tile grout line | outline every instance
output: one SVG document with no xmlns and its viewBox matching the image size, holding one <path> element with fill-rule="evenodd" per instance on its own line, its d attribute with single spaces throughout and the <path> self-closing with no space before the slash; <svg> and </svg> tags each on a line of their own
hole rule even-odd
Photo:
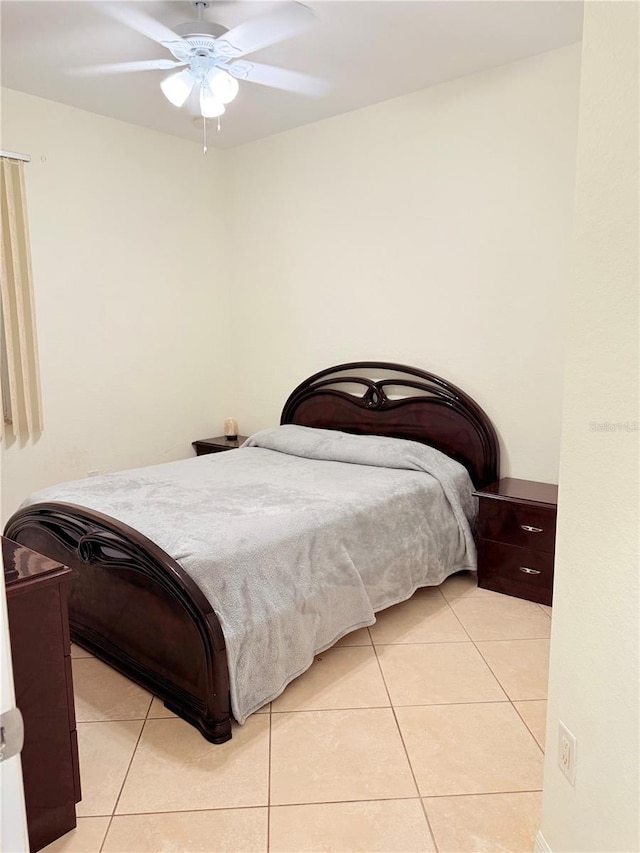
<svg viewBox="0 0 640 853">
<path fill-rule="evenodd" d="M 450 600 L 440 591 L 443 598 L 458 623 L 480 656 L 484 663 L 504 694 L 505 698 L 499 701 L 503 703 L 508 702 L 515 712 L 544 756 L 544 750 L 540 745 L 523 718 L 519 713 L 517 708 L 515 707 L 514 702 L 509 695 L 497 675 L 493 670 L 478 647 L 477 643 L 482 641 L 474 639 L 464 625 L 452 605 Z M 421 796 L 421 800 L 425 811 L 425 815 L 431 831 L 431 827 L 424 802 L 425 798 Z M 479 704 L 481 703 L 441 703 L 442 705 L 447 704 Z M 463 794 L 458 795 L 430 795 L 433 796 L 468 796 Z M 462 596 L 451 599 L 454 600 L 463 600 L 466 596 Z M 405 744 L 405 751 L 410 764 L 411 762 Z M 547 637 L 543 638 L 524 638 L 527 639 L 549 639 Z M 521 793 L 519 792 L 494 792 L 497 793 Z M 375 642 L 373 644 L 377 655 L 377 648 Z M 435 844 L 435 837 L 433 831 L 431 833 Z M 398 706 L 401 707 L 422 707 L 420 706 Z M 481 704 L 497 704 L 495 702 L 489 703 L 485 702 Z M 513 640 L 506 639 L 505 642 L 513 642 Z M 395 707 L 392 702 L 392 707 L 394 711 L 395 718 Z M 551 617 L 543 610 L 550 620 Z M 428 707 L 432 707 L 430 704 Z M 484 792 L 486 795 L 488 792 Z M 398 723 L 398 728 L 400 728 Z M 383 678 L 384 681 L 384 673 Z M 404 738 L 403 743 L 404 746 Z"/>
<path fill-rule="evenodd" d="M 450 600 L 441 592 L 442 597 L 447 604 L 460 626 L 480 656 L 483 662 L 497 683 L 504 694 L 504 698 L 490 703 L 486 702 L 480 703 L 475 702 L 455 703 L 439 703 L 440 705 L 457 704 L 484 704 L 509 703 L 525 727 L 531 737 L 544 756 L 544 752 L 537 740 L 514 704 L 514 700 L 512 700 L 502 683 L 487 661 L 478 647 L 477 643 L 482 642 L 481 640 L 476 641 L 467 630 L 451 604 Z M 527 637 L 523 639 L 531 640 L 542 639 L 548 640 L 548 637 Z M 400 727 L 395 712 L 395 706 L 392 702 L 392 707 L 399 731 Z M 377 657 L 377 648 L 372 636 L 371 640 Z M 405 751 L 411 767 L 411 762 L 405 744 Z M 460 596 L 452 600 L 463 600 L 466 596 Z M 520 793 L 518 792 L 500 791 L 495 793 Z M 425 816 L 431 830 L 428 816 L 425 808 Z M 387 645 L 402 645 L 398 644 L 381 643 L 380 646 Z M 411 706 L 397 706 L 400 707 L 423 707 L 419 705 L 413 705 Z M 515 641 L 507 639 L 502 642 L 513 642 Z M 421 796 L 420 798 L 424 805 L 424 798 Z M 448 795 L 430 795 L 433 796 L 450 796 Z M 453 796 L 466 796 L 464 795 L 450 795 Z M 435 843 L 435 837 L 431 831 L 433 837 Z M 402 739 L 402 733 L 400 730 L 400 735 Z M 429 645 L 428 643 L 420 645 Z M 401 644 L 405 646 L 410 644 Z M 433 707 L 432 705 L 424 707 Z M 382 674 L 383 679 L 384 681 L 384 674 Z M 378 666 L 380 662 L 378 658 Z M 391 702 L 391 696 L 389 698 Z M 386 680 L 385 685 L 386 688 Z M 404 738 L 403 743 L 404 746 Z"/>
<path fill-rule="evenodd" d="M 522 789 L 502 791 L 469 791 L 460 793 L 430 794 L 422 796 L 421 799 L 446 799 L 468 797 L 491 797 L 505 795 L 510 795 L 538 793 L 542 793 L 542 788 L 534 788 L 530 789 Z"/>
<path fill-rule="evenodd" d="M 271 830 L 271 791 L 272 769 L 272 732 L 273 718 L 272 701 L 269 704 L 269 729 L 268 752 L 268 780 L 267 803 L 267 817 L 266 840 L 266 851 L 269 853 L 271 844 L 271 840 L 270 836 Z"/>
<path fill-rule="evenodd" d="M 467 630 L 452 605 L 449 599 L 443 595 L 451 611 L 452 612 L 485 664 L 505 695 L 506 699 L 520 719 L 544 757 L 544 750 L 540 745 L 522 716 L 515 705 L 505 687 L 486 659 L 478 645 L 481 640 L 476 641 Z M 507 793 L 511 794 L 520 793 L 534 793 L 534 791 L 528 792 L 495 792 L 500 794 Z M 539 607 L 546 616 L 551 620 L 551 616 Z M 452 599 L 453 600 L 464 600 L 464 596 Z M 504 642 L 514 642 L 514 640 L 505 639 Z M 549 639 L 547 638 L 524 638 L 527 639 Z M 451 796 L 468 796 L 466 795 L 448 795 Z M 485 792 L 481 795 L 486 796 L 488 792 Z"/>
<path fill-rule="evenodd" d="M 435 835 L 428 816 L 424 802 L 422 798 L 413 767 L 397 716 L 380 661 L 375 643 L 368 628 L 380 674 L 388 697 L 396 726 L 409 767 L 428 830 L 434 847 L 435 853 L 439 853 L 439 848 L 436 841 Z"/>
<path fill-rule="evenodd" d="M 154 694 L 151 694 L 149 705 L 133 750 L 117 796 L 113 807 L 102 843 L 99 849 L 99 853 L 102 853 L 105 844 L 108 837 L 121 795 L 125 785 L 132 764 L 146 724 L 148 720 L 148 715 L 153 703 Z"/>
<path fill-rule="evenodd" d="M 149 718 L 146 716 L 124 717 L 110 717 L 105 719 L 95 720 L 82 720 L 78 719 L 75 721 L 79 724 L 86 725 L 101 724 L 107 722 L 144 722 L 148 719 L 163 719 L 161 718 Z"/>
<path fill-rule="evenodd" d="M 443 599 L 444 598 L 451 612 L 455 618 L 465 634 L 468 638 L 470 642 L 473 642 L 472 638 L 451 604 L 450 600 L 443 595 Z"/>
<path fill-rule="evenodd" d="M 511 703 L 515 711 L 518 715 L 527 729 L 530 733 L 542 753 L 543 757 L 545 756 L 545 751 L 544 747 L 540 744 L 538 740 L 522 715 L 519 711 L 514 702 L 512 701 Z M 548 701 L 546 700 L 514 700 L 517 701 Z"/>
<path fill-rule="evenodd" d="M 445 598 L 450 609 L 456 619 L 480 656 L 482 660 L 502 691 L 505 697 L 502 701 L 507 701 L 511 702 L 509 695 L 496 674 L 490 666 L 482 654 L 475 641 L 458 616 L 448 599 Z"/>
<path fill-rule="evenodd" d="M 492 699 L 472 700 L 461 702 L 450 701 L 448 702 L 427 702 L 408 704 L 401 704 L 399 703 L 386 705 L 345 707 L 335 708 L 320 708 L 299 710 L 273 711 L 274 715 L 284 716 L 289 715 L 316 714 L 332 713 L 346 711 L 387 710 L 395 708 L 401 709 L 408 708 L 425 708 L 456 707 L 470 705 L 487 705 L 510 704 L 511 700 L 506 696 L 500 699 Z M 543 700 L 515 700 L 518 701 L 545 701 Z"/>
<path fill-rule="evenodd" d="M 331 805 L 347 803 L 415 801 L 426 799 L 432 799 L 466 797 L 472 796 L 476 797 L 493 796 L 505 794 L 541 793 L 540 788 L 500 791 L 468 791 L 459 793 L 432 794 L 409 796 L 370 797 L 363 799 L 323 800 L 274 804 L 272 808 L 293 808 L 310 805 Z M 255 804 L 253 805 L 213 807 L 190 809 L 175 809 L 145 812 L 128 812 L 116 817 L 146 817 L 152 815 L 162 815 L 181 814 L 186 815 L 213 812 L 246 811 L 267 809 L 264 805 Z M 92 820 L 97 818 L 110 817 L 109 815 L 80 816 L 79 820 Z"/>
<path fill-rule="evenodd" d="M 504 686 L 483 655 L 477 645 L 477 642 L 472 638 L 470 633 L 467 630 L 451 605 L 450 603 L 449 605 L 452 611 L 460 623 L 463 629 L 476 650 L 481 657 L 490 672 L 500 687 L 506 697 L 507 701 L 512 702 Z"/>
<path fill-rule="evenodd" d="M 491 667 L 490 663 L 486 659 L 478 645 L 481 642 L 517 642 L 520 640 L 484 641 L 480 640 L 476 641 L 472 639 L 473 644 L 479 654 L 505 694 L 507 700 L 527 730 L 544 757 L 544 750 L 540 745 L 538 741 L 515 705 L 514 701 L 526 701 L 524 700 L 513 700 L 506 689 L 503 685 L 498 676 Z M 527 639 L 549 639 L 547 638 L 524 638 Z M 547 701 L 546 700 L 528 700 L 531 701 Z"/>
<path fill-rule="evenodd" d="M 403 708 L 422 707 L 435 707 L 480 704 L 503 704 L 510 701 L 506 693 L 504 698 L 460 701 L 434 702 L 399 703 L 384 705 L 361 705 L 330 708 L 291 709 L 273 712 L 274 715 L 319 713 L 335 711 L 376 710 L 381 710 L 393 707 Z M 515 700 L 518 701 L 539 701 L 537 700 Z"/>
<path fill-rule="evenodd" d="M 374 643 L 377 647 L 388 646 L 404 646 L 427 645 L 459 645 L 470 642 L 472 642 L 469 637 L 457 640 L 422 640 L 418 641 L 414 640 L 405 642 L 382 642 Z M 356 648 L 355 646 L 350 648 Z"/>
<path fill-rule="evenodd" d="M 513 642 L 526 641 L 549 640 L 549 637 L 536 637 L 514 638 L 507 638 L 495 640 L 474 640 L 464 626 L 451 605 L 449 599 L 445 599 L 465 632 L 486 664 L 504 692 L 508 700 L 512 705 L 514 701 L 545 701 L 547 700 L 512 700 L 496 674 L 482 653 L 477 644 L 483 642 Z M 537 602 L 533 602 L 538 606 L 547 617 L 551 620 L 551 616 L 547 614 Z M 463 600 L 465 596 L 460 596 L 452 600 Z"/>
<path fill-rule="evenodd" d="M 464 596 L 454 597 L 450 600 L 445 598 L 446 601 L 454 615 L 469 638 L 471 642 L 476 642 L 464 625 L 453 607 L 451 602 L 464 601 L 476 598 L 489 601 L 494 600 L 491 596 L 472 596 Z M 544 639 L 548 640 L 549 636 L 535 636 L 531 637 L 504 638 L 477 640 L 477 642 L 509 642 L 521 640 L 537 640 Z M 495 594 L 511 599 L 515 598 L 519 601 L 526 601 L 523 599 L 518 599 L 514 596 L 508 596 L 497 593 Z M 532 604 L 541 609 L 541 605 L 536 602 L 527 602 Z M 552 616 L 545 614 L 550 621 Z"/>
</svg>

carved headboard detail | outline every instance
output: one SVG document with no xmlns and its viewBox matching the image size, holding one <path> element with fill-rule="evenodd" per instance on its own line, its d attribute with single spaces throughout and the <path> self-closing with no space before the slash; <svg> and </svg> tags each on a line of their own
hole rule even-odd
<svg viewBox="0 0 640 853">
<path fill-rule="evenodd" d="M 476 487 L 485 486 L 499 478 L 499 447 L 496 432 L 486 413 L 471 397 L 450 382 L 423 370 L 393 363 L 372 361 L 349 363 L 326 369 L 305 380 L 291 393 L 282 411 L 281 422 L 361 434 L 372 434 L 407 439 L 431 445 L 466 466 Z"/>
</svg>

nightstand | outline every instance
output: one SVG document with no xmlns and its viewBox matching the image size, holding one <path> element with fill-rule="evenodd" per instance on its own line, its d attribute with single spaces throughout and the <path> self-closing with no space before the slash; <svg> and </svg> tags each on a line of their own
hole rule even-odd
<svg viewBox="0 0 640 853">
<path fill-rule="evenodd" d="M 221 436 L 195 441 L 192 444 L 198 456 L 208 454 L 222 452 L 240 447 L 247 437 L 239 435 L 236 440 L 228 440 L 225 436 Z"/>
<path fill-rule="evenodd" d="M 554 557 L 557 503 L 557 485 L 510 478 L 504 478 L 499 481 L 475 492 L 479 500 L 478 527 L 478 587 L 488 589 L 547 605 L 552 603 Z"/>
</svg>

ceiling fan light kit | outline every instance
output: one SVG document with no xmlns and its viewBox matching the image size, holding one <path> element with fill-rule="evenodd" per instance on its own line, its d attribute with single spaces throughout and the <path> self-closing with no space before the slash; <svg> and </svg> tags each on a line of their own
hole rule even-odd
<svg viewBox="0 0 640 853">
<path fill-rule="evenodd" d="M 192 90 L 193 86 L 195 82 L 189 69 L 173 74 L 161 82 L 161 89 L 166 98 L 177 107 L 182 107 Z"/>
<path fill-rule="evenodd" d="M 263 48 L 299 34 L 308 28 L 315 20 L 314 12 L 297 2 L 283 2 L 278 10 L 248 20 L 230 29 L 203 19 L 204 11 L 210 4 L 204 0 L 195 0 L 192 5 L 197 9 L 198 19 L 171 29 L 142 11 L 139 3 L 136 9 L 119 2 L 99 2 L 94 4 L 101 12 L 156 42 L 169 51 L 175 59 L 142 60 L 76 69 L 71 73 L 107 74 L 181 68 L 159 83 L 161 90 L 170 103 L 179 108 L 185 105 L 195 86 L 199 89 L 199 112 L 203 119 L 220 117 L 225 111 L 225 106 L 237 96 L 239 89 L 238 79 L 258 84 L 307 95 L 322 95 L 327 88 L 323 81 L 302 73 L 272 66 L 238 59 Z"/>
<path fill-rule="evenodd" d="M 236 79 L 220 68 L 213 68 L 207 75 L 208 86 L 216 97 L 224 104 L 230 103 L 237 95 L 239 90 L 239 85 Z"/>
<path fill-rule="evenodd" d="M 197 83 L 200 89 L 200 111 L 202 116 L 206 118 L 217 117 L 224 113 L 225 109 L 224 105 L 231 102 L 239 92 L 239 85 L 236 80 L 220 68 L 214 67 L 209 69 L 202 63 L 199 67 L 190 67 L 172 75 L 161 82 L 161 89 L 166 98 L 177 107 L 182 107 Z"/>
<path fill-rule="evenodd" d="M 211 90 L 204 87 L 202 87 L 200 91 L 200 110 L 203 118 L 213 118 L 221 116 L 225 111 L 225 107 L 215 96 Z"/>
</svg>

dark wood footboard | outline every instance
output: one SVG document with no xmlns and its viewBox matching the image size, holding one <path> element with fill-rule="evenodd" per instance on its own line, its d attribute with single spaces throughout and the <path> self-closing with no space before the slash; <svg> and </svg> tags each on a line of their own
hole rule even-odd
<svg viewBox="0 0 640 853">
<path fill-rule="evenodd" d="M 6 537 L 77 570 L 78 576 L 71 584 L 69 616 L 72 639 L 137 683 L 160 697 L 168 708 L 194 725 L 211 742 L 222 743 L 231 737 L 228 671 L 224 638 L 217 616 L 197 585 L 171 557 L 139 532 L 105 515 L 80 506 L 53 502 L 32 505 L 13 514 L 5 529 Z"/>
</svg>

